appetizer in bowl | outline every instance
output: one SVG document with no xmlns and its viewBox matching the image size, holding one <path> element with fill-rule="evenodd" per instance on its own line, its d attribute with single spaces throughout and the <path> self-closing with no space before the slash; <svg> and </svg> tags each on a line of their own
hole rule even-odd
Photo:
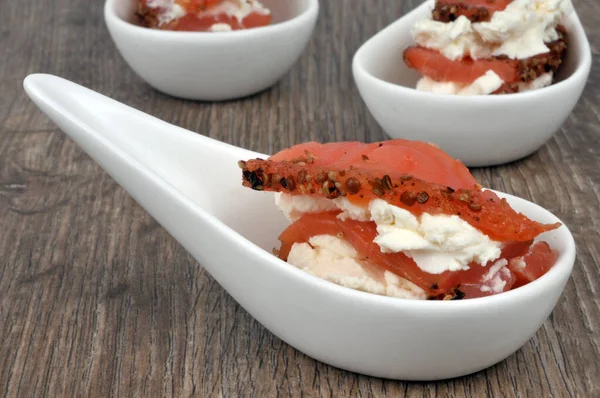
<svg viewBox="0 0 600 398">
<path fill-rule="evenodd" d="M 471 95 L 503 94 L 534 90 L 552 84 L 555 74 L 564 60 L 567 48 L 567 31 L 559 22 L 573 9 L 570 0 L 437 0 L 430 16 L 420 20 L 413 26 L 412 33 L 417 45 L 407 48 L 404 53 L 404 60 L 409 67 L 415 69 L 423 76 L 416 85 L 417 90 L 446 94 Z"/>
<path fill-rule="evenodd" d="M 254 0 L 139 0 L 138 10 L 137 14 L 142 24 L 146 27 L 178 31 L 195 31 L 218 32 L 246 29 L 269 25 L 272 17 L 270 10 L 258 1 Z"/>
<path fill-rule="evenodd" d="M 312 35 L 318 14 L 318 0 L 263 0 L 259 2 L 254 0 L 141 0 L 106 0 L 104 12 L 106 25 L 117 48 L 130 67 L 147 83 L 158 90 L 172 96 L 193 100 L 216 101 L 236 99 L 255 94 L 272 86 L 286 74 L 302 53 Z"/>
<path fill-rule="evenodd" d="M 489 190 L 483 190 L 465 166 L 431 144 L 399 139 L 371 144 L 352 142 L 321 144 L 313 142 L 294 146 L 268 158 L 240 161 L 244 185 L 255 190 L 276 192 L 276 203 L 292 223 L 279 237 L 282 246 L 274 251 L 280 258 L 310 273 L 344 286 L 372 293 L 403 298 L 452 300 L 474 298 L 498 294 L 529 283 L 546 273 L 556 261 L 557 256 L 548 243 L 537 238 L 543 233 L 559 227 L 559 223 L 541 224 L 512 209 L 508 202 Z"/>
<path fill-rule="evenodd" d="M 589 75 L 592 61 L 590 44 L 576 12 L 567 12 L 560 20 L 560 25 L 565 27 L 568 39 L 568 47 L 553 79 L 554 83 L 548 87 L 506 95 L 447 95 L 459 91 L 463 94 L 480 94 L 495 91 L 484 84 L 467 85 L 438 81 L 430 77 L 428 82 L 433 84 L 428 91 L 416 90 L 417 86 L 427 82 L 416 69 L 409 68 L 403 60 L 405 49 L 416 46 L 413 37 L 414 27 L 424 20 L 441 25 L 447 22 L 432 21 L 432 12 L 436 7 L 435 0 L 428 0 L 376 34 L 362 45 L 353 58 L 353 73 L 360 95 L 373 116 L 389 137 L 433 142 L 453 157 L 461 160 L 469 167 L 489 166 L 507 163 L 527 156 L 536 151 L 555 134 L 571 113 L 582 93 Z M 485 75 L 488 70 L 484 68 L 479 75 L 473 70 L 475 76 Z M 448 42 L 453 42 L 450 32 L 446 38 Z M 433 88 L 445 86 L 446 91 Z M 436 65 L 427 63 L 431 67 L 437 69 Z M 508 64 L 514 64 L 515 60 L 507 61 Z M 516 0 L 512 4 L 522 4 Z M 463 4 L 473 3 L 465 0 Z M 464 87 L 471 88 L 463 92 Z"/>
</svg>

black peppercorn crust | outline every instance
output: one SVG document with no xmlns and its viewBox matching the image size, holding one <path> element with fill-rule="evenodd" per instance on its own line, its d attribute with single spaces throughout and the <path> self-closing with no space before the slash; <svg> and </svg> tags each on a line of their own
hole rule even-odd
<svg viewBox="0 0 600 398">
<path fill-rule="evenodd" d="M 446 23 L 455 21 L 460 16 L 464 16 L 472 22 L 486 22 L 490 20 L 491 14 L 487 8 L 468 5 L 458 2 L 449 4 L 445 3 L 436 2 L 435 7 L 432 13 L 433 20 Z"/>
</svg>

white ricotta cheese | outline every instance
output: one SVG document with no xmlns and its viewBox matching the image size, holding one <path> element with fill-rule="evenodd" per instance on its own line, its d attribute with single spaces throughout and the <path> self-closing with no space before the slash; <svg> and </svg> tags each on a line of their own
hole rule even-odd
<svg viewBox="0 0 600 398">
<path fill-rule="evenodd" d="M 353 204 L 345 197 L 340 197 L 333 200 L 334 204 L 343 212 L 337 216 L 342 220 L 351 219 L 365 222 L 370 220 L 370 214 L 368 208 L 357 206 Z"/>
<path fill-rule="evenodd" d="M 344 197 L 333 200 L 316 197 L 278 193 L 276 197 L 276 204 L 292 222 L 305 213 L 338 210 L 343 210 L 338 217 L 343 220 L 348 218 L 363 221 L 372 221 L 376 223 L 378 234 L 374 240 L 380 247 L 383 253 L 403 252 L 412 258 L 423 271 L 433 274 L 439 274 L 448 270 L 453 271 L 469 269 L 468 263 L 475 262 L 482 265 L 499 258 L 501 243 L 493 241 L 458 216 L 424 214 L 417 218 L 408 211 L 380 199 L 372 200 L 367 208 L 353 205 Z"/>
<path fill-rule="evenodd" d="M 299 218 L 305 213 L 313 213 L 339 210 L 343 211 L 338 217 L 343 220 L 347 218 L 362 221 L 369 221 L 370 219 L 368 208 L 353 205 L 344 197 L 340 197 L 332 200 L 321 197 L 302 195 L 292 195 L 279 192 L 275 194 L 275 202 L 278 208 L 283 212 L 287 219 L 293 222 Z"/>
<path fill-rule="evenodd" d="M 463 58 L 464 56 L 469 55 L 474 59 L 487 58 L 491 56 L 493 52 L 493 46 L 483 42 L 477 33 L 473 28 L 473 24 L 464 16 L 458 17 L 455 21 L 447 23 L 432 20 L 430 15 L 428 18 L 418 21 L 412 28 L 412 34 L 417 44 L 424 47 L 440 51 L 447 58 L 453 60 L 458 60 Z"/>
<path fill-rule="evenodd" d="M 284 214 L 288 220 L 292 222 L 295 221 L 305 213 L 313 213 L 337 210 L 338 208 L 334 201 L 321 197 L 315 197 L 304 195 L 293 195 L 277 192 L 275 195 L 275 204 Z"/>
<path fill-rule="evenodd" d="M 259 2 L 255 0 L 226 0 L 219 4 L 209 9 L 209 13 L 214 15 L 223 14 L 223 13 L 234 17 L 241 23 L 246 17 L 252 13 L 257 13 L 267 15 L 271 12 Z"/>
<path fill-rule="evenodd" d="M 150 8 L 161 8 L 166 9 L 170 8 L 174 4 L 174 0 L 147 0 L 146 5 Z"/>
<path fill-rule="evenodd" d="M 505 280 L 501 278 L 501 274 L 508 278 L 510 277 L 510 270 L 506 266 L 508 265 L 508 261 L 505 259 L 500 259 L 493 264 L 489 269 L 488 273 L 484 276 L 483 280 L 484 284 L 480 288 L 482 292 L 491 292 L 495 294 L 503 292 L 506 282 Z"/>
<path fill-rule="evenodd" d="M 288 258 L 289 263 L 309 273 L 334 283 L 350 288 L 376 294 L 400 298 L 415 299 L 427 299 L 424 291 L 410 282 L 388 271 L 378 272 L 368 272 L 368 265 L 359 259 L 356 251 L 351 245 L 342 239 L 328 235 L 319 235 L 311 238 L 308 243 L 297 243 L 293 245 Z"/>
<path fill-rule="evenodd" d="M 468 270 L 468 263 L 474 262 L 483 265 L 490 261 L 498 259 L 501 253 L 501 243 L 493 241 L 488 237 L 457 216 L 423 214 L 418 218 L 406 210 L 392 205 L 380 199 L 376 199 L 370 202 L 369 208 L 371 213 L 371 218 L 377 225 L 378 236 L 374 240 L 384 253 L 393 253 L 402 252 L 413 259 L 418 266 L 425 272 L 433 274 L 439 274 L 448 271 Z"/>
<path fill-rule="evenodd" d="M 466 85 L 452 82 L 438 82 L 428 77 L 424 77 L 419 80 L 416 87 L 417 90 L 422 91 L 440 94 L 465 95 L 484 95 L 492 93 L 498 89 L 504 83 L 493 71 L 489 71 L 470 85 Z M 532 81 L 524 83 L 519 83 L 519 92 L 523 92 L 540 89 L 551 85 L 553 78 L 553 73 L 549 72 L 540 76 L 536 79 Z"/>
<path fill-rule="evenodd" d="M 217 24 L 213 24 L 210 29 L 211 32 L 225 32 L 232 31 L 232 29 L 230 25 L 226 23 L 215 23 Z"/>
<path fill-rule="evenodd" d="M 499 89 L 505 82 L 493 71 L 489 70 L 482 76 L 475 80 L 472 84 L 468 85 L 461 90 L 458 94 L 461 95 L 486 95 L 491 93 Z"/>
<path fill-rule="evenodd" d="M 438 82 L 428 77 L 424 77 L 419 80 L 416 87 L 417 90 L 441 94 L 464 95 L 486 95 L 494 92 L 502 86 L 504 82 L 497 74 L 490 70 L 484 75 L 477 79 L 472 83 L 467 85 L 453 82 Z"/>
<path fill-rule="evenodd" d="M 523 59 L 549 51 L 545 44 L 558 39 L 556 27 L 562 17 L 572 11 L 572 5 L 570 0 L 514 0 L 503 11 L 495 12 L 489 22 L 471 23 L 466 17 L 461 16 L 452 22 L 445 23 L 431 20 L 431 16 L 416 23 L 413 27 L 412 31 L 415 41 L 421 46 L 437 50 L 453 61 L 468 56 L 474 59 L 487 58 L 491 56 L 504 55 L 514 59 Z"/>
<path fill-rule="evenodd" d="M 148 0 L 146 5 L 150 8 L 158 8 L 162 10 L 158 15 L 158 22 L 159 26 L 166 24 L 174 20 L 182 17 L 186 15 L 185 9 L 178 4 L 173 0 Z"/>
<path fill-rule="evenodd" d="M 500 45 L 494 49 L 493 55 L 506 55 L 511 58 L 518 59 L 526 58 L 549 51 L 548 47 L 544 44 L 558 39 L 558 35 L 555 29 L 562 17 L 572 10 L 571 0 L 515 0 L 507 6 L 505 10 L 494 14 L 489 22 L 475 23 L 474 28 L 484 42 L 495 43 Z"/>
<path fill-rule="evenodd" d="M 526 265 L 526 264 L 522 257 L 518 257 L 518 258 L 511 259 L 511 267 L 513 267 L 517 270 L 522 271 L 525 269 Z"/>
</svg>

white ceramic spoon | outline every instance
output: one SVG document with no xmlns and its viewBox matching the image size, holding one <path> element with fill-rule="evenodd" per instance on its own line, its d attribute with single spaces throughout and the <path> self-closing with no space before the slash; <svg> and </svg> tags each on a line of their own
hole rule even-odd
<svg viewBox="0 0 600 398">
<path fill-rule="evenodd" d="M 25 89 L 36 104 L 95 160 L 174 236 L 232 296 L 246 310 L 275 335 L 307 355 L 334 366 L 365 374 L 388 378 L 411 380 L 431 380 L 460 376 L 486 368 L 509 356 L 526 342 L 544 322 L 557 302 L 572 269 L 575 253 L 574 241 L 566 226 L 543 236 L 561 254 L 557 264 L 542 278 L 522 288 L 492 297 L 471 300 L 444 302 L 403 300 L 354 291 L 314 277 L 274 257 L 269 251 L 277 244 L 277 237 L 287 223 L 274 204 L 272 194 L 242 188 L 237 161 L 263 155 L 225 144 L 174 126 L 63 79 L 48 75 L 31 75 L 24 81 Z M 508 195 L 504 195 L 516 209 L 535 219 L 548 223 L 559 221 L 556 217 L 533 203 Z"/>
</svg>

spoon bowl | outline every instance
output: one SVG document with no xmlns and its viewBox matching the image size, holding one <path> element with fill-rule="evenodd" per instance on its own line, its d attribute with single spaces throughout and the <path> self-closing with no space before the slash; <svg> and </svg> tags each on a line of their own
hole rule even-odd
<svg viewBox="0 0 600 398">
<path fill-rule="evenodd" d="M 401 138 L 433 142 L 455 158 L 459 159 L 469 167 L 488 166 L 511 162 L 531 154 L 543 146 L 560 127 L 572 111 L 582 93 L 591 69 L 591 52 L 589 43 L 579 19 L 574 11 L 564 21 L 568 34 L 569 47 L 566 58 L 557 76 L 557 82 L 549 87 L 527 92 L 507 95 L 468 96 L 444 95 L 418 91 L 414 88 L 421 75 L 406 66 L 403 60 L 403 51 L 414 43 L 411 33 L 412 26 L 419 20 L 430 14 L 435 1 L 429 0 L 378 33 L 362 45 L 353 57 L 353 74 L 360 93 L 369 110 L 386 133 L 393 138 Z"/>
<path fill-rule="evenodd" d="M 273 23 L 268 26 L 228 32 L 180 32 L 151 29 L 137 25 L 135 18 L 138 0 L 106 0 L 104 11 L 105 22 L 112 38 L 122 56 L 136 74 L 157 90 L 176 97 L 195 100 L 218 101 L 244 97 L 271 87 L 285 75 L 302 53 L 313 32 L 318 14 L 318 0 L 262 0 L 263 4 L 272 11 Z"/>
<path fill-rule="evenodd" d="M 575 256 L 573 236 L 565 226 L 542 235 L 560 254 L 557 263 L 546 275 L 524 287 L 491 297 L 460 301 L 416 301 L 385 297 L 348 289 L 308 274 L 278 259 L 270 253 L 287 222 L 275 205 L 272 194 L 242 188 L 237 160 L 267 156 L 216 141 L 172 125 L 60 78 L 48 75 L 30 75 L 24 82 L 25 90 L 36 104 L 144 207 L 175 239 L 179 241 L 238 303 L 273 334 L 305 354 L 333 366 L 364 374 L 393 379 L 416 380 L 433 380 L 455 377 L 475 372 L 495 364 L 515 352 L 539 329 L 554 307 L 571 273 Z M 559 221 L 555 216 L 535 204 L 513 196 L 501 194 L 519 211 L 538 221 L 551 223 Z"/>
</svg>

